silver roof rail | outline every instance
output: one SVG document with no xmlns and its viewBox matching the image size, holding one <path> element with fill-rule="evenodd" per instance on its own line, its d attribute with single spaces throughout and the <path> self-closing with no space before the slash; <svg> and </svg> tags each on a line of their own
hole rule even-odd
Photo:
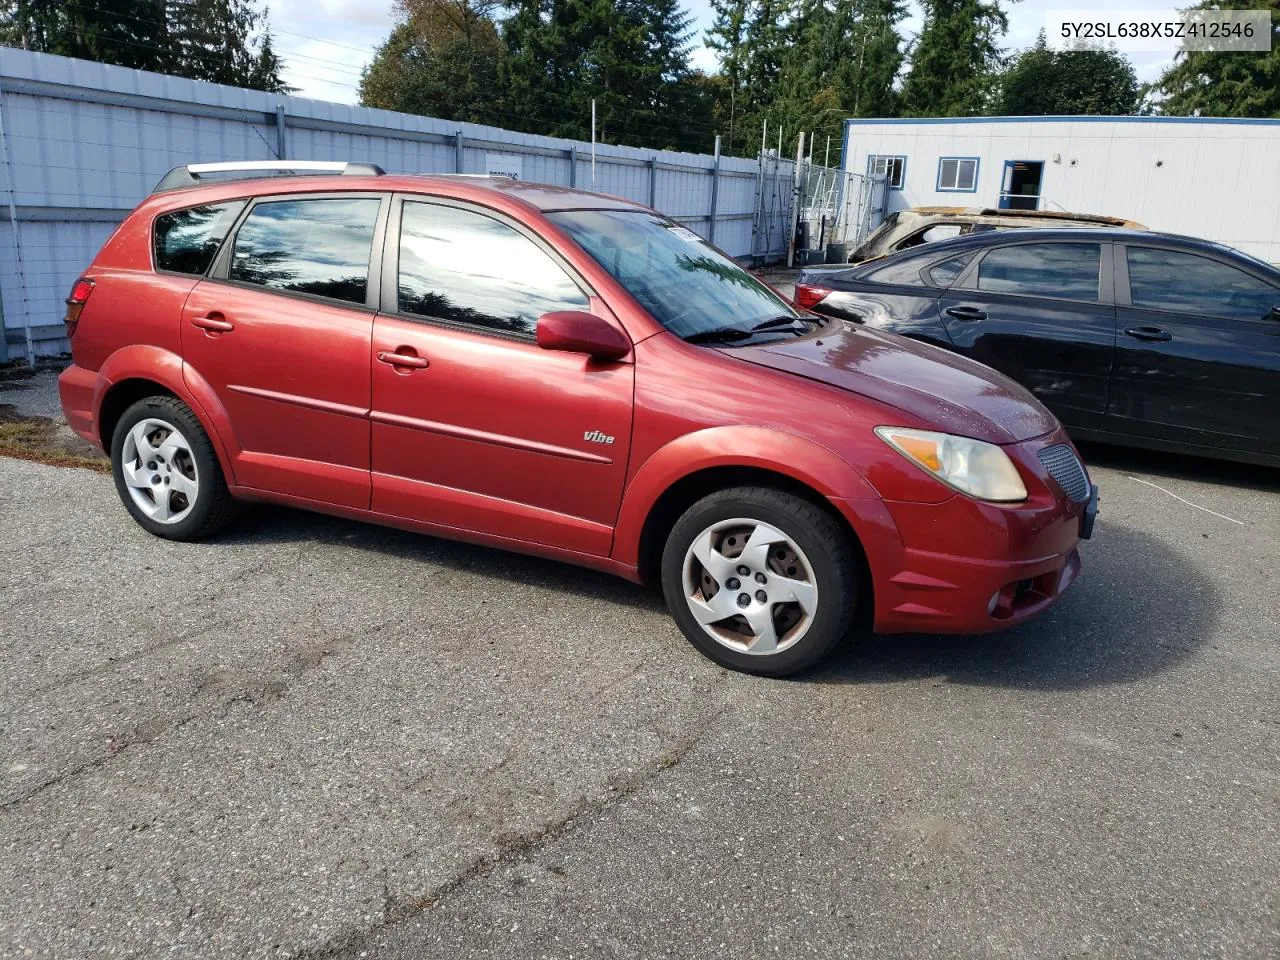
<svg viewBox="0 0 1280 960">
<path fill-rule="evenodd" d="M 230 180 L 249 179 L 271 176 L 289 176 L 297 174 L 328 174 L 362 176 L 376 176 L 386 173 L 382 168 L 372 163 L 354 162 L 307 161 L 300 160 L 287 161 L 268 160 L 264 161 L 238 161 L 191 164 L 176 167 L 169 171 L 154 188 L 153 193 L 197 185 L 203 182 L 212 174 L 215 180 Z"/>
</svg>

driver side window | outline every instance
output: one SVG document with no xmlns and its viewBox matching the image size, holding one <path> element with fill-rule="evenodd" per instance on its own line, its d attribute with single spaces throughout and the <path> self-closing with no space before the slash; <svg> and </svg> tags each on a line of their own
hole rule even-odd
<svg viewBox="0 0 1280 960">
<path fill-rule="evenodd" d="M 454 322 L 496 331 L 533 336 L 538 318 L 546 312 L 589 309 L 588 297 L 549 254 L 527 237 L 501 221 L 478 212 L 440 204 L 406 201 L 402 211 L 399 252 L 398 309 L 401 314 Z"/>
<path fill-rule="evenodd" d="M 1126 255 L 1129 274 L 1132 306 L 1143 308 L 1246 320 L 1262 320 L 1280 303 L 1280 290 L 1240 270 L 1222 263 L 1192 254 L 1154 248 L 1126 247 Z"/>
</svg>

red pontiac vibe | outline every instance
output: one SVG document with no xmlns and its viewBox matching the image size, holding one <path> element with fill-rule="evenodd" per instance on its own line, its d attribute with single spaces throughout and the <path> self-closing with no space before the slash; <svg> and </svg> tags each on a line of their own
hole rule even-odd
<svg viewBox="0 0 1280 960">
<path fill-rule="evenodd" d="M 139 525 L 157 536 L 188 541 L 212 535 L 233 518 L 238 501 L 270 501 L 563 560 L 662 586 L 671 613 L 689 640 L 710 658 L 735 669 L 780 676 L 812 665 L 852 630 L 976 633 L 1014 625 L 1052 605 L 1080 570 L 1077 544 L 1091 531 L 1098 496 L 1060 423 L 1024 389 L 984 365 L 895 335 L 799 312 L 698 236 L 650 209 L 616 198 L 500 178 L 387 175 L 369 164 L 198 164 L 173 170 L 110 238 L 68 299 L 67 325 L 75 362 L 59 378 L 63 409 L 74 430 L 110 453 L 119 496 Z"/>
</svg>

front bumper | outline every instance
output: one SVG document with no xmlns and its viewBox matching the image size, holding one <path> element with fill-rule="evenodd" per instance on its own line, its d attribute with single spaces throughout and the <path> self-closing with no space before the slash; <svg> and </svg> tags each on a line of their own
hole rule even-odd
<svg viewBox="0 0 1280 960">
<path fill-rule="evenodd" d="M 977 634 L 1008 628 L 1038 615 L 1054 603 L 1075 580 L 1080 570 L 1079 540 L 1091 536 L 1098 501 L 1097 486 L 1090 485 L 1090 497 L 1084 502 L 1072 502 L 1047 474 L 1035 455 L 1039 448 L 1068 441 L 1062 432 L 1006 449 L 1026 480 L 1030 496 L 1022 503 L 1007 505 L 987 503 L 960 494 L 936 504 L 880 500 L 877 537 L 863 539 L 873 583 L 876 633 L 915 632 Z M 840 508 L 848 510 L 856 528 L 859 508 L 869 506 L 846 501 Z"/>
</svg>

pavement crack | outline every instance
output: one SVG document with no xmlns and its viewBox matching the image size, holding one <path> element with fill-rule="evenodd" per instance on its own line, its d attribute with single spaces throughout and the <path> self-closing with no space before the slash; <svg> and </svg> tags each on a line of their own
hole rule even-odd
<svg viewBox="0 0 1280 960">
<path fill-rule="evenodd" d="M 637 793 L 652 780 L 676 768 L 710 733 L 725 713 L 721 711 L 699 723 L 696 730 L 678 739 L 651 762 L 632 772 L 607 778 L 605 791 L 596 797 L 583 796 L 563 814 L 531 830 L 497 835 L 494 849 L 476 855 L 455 873 L 422 896 L 410 899 L 396 898 L 390 891 L 385 874 L 383 885 L 383 913 L 381 919 L 367 927 L 352 930 L 317 947 L 294 954 L 295 960 L 336 960 L 359 957 L 364 943 L 375 932 L 402 922 L 431 909 L 472 882 L 487 876 L 500 867 L 527 858 L 569 834 L 595 821 L 611 808 Z"/>
</svg>

